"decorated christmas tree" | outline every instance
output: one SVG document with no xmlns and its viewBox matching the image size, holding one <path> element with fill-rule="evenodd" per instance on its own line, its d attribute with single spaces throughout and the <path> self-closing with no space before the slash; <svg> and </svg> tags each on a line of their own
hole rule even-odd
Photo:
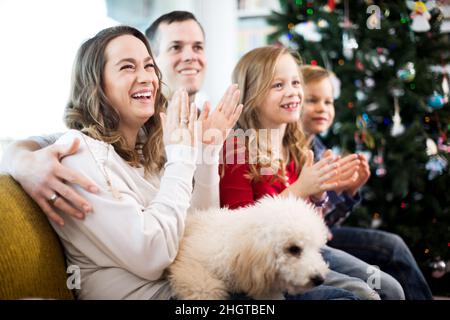
<svg viewBox="0 0 450 320">
<path fill-rule="evenodd" d="M 448 163 L 450 159 L 450 141 L 448 134 L 450 123 L 449 85 L 450 65 L 450 46 L 448 24 L 445 13 L 447 3 L 397 0 L 391 1 L 347 0 L 335 1 L 281 0 L 281 12 L 273 12 L 267 21 L 278 30 L 268 40 L 298 51 L 306 64 L 318 64 L 334 72 L 340 83 L 340 94 L 335 103 L 336 117 L 334 125 L 325 138 L 327 145 L 340 147 L 340 152 L 362 152 L 367 155 L 371 165 L 372 176 L 362 192 L 363 200 L 354 212 L 347 224 L 383 229 L 400 235 L 409 246 L 432 287 L 433 293 L 450 294 L 450 175 Z"/>
</svg>

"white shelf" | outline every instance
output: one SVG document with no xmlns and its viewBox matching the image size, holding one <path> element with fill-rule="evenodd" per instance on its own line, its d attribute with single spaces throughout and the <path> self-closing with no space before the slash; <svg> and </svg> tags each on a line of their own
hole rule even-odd
<svg viewBox="0 0 450 320">
<path fill-rule="evenodd" d="M 271 10 L 270 9 L 266 9 L 261 8 L 261 9 L 242 10 L 238 10 L 238 18 L 242 19 L 251 18 L 261 18 L 269 16 L 271 14 Z"/>
</svg>

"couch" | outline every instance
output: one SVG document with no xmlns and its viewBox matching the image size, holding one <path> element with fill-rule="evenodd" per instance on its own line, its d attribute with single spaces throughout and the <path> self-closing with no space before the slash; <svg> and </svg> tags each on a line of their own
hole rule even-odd
<svg viewBox="0 0 450 320">
<path fill-rule="evenodd" d="M 67 277 L 64 252 L 57 236 L 48 221 L 45 215 L 37 205 L 23 190 L 20 185 L 7 175 L 0 174 L 0 299 L 20 299 L 27 298 L 74 299 L 74 295 L 66 286 Z"/>
</svg>

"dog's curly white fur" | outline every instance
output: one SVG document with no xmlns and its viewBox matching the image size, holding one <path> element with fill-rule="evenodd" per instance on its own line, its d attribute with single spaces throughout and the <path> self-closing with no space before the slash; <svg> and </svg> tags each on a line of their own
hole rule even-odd
<svg viewBox="0 0 450 320">
<path fill-rule="evenodd" d="M 283 293 L 298 294 L 322 282 L 329 269 L 319 250 L 326 243 L 327 229 L 320 215 L 308 204 L 297 198 L 265 197 L 252 206 L 236 210 L 222 209 L 212 209 L 189 213 L 184 236 L 181 242 L 178 254 L 174 262 L 168 269 L 168 277 L 175 296 L 180 299 L 226 299 L 230 292 L 238 293 L 242 292 L 256 299 L 283 299 Z"/>
</svg>

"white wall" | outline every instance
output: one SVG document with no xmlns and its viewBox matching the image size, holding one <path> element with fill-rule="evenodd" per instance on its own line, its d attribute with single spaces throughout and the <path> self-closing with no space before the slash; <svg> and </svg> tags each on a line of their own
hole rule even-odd
<svg viewBox="0 0 450 320">
<path fill-rule="evenodd" d="M 68 98 L 72 63 L 80 43 L 92 36 L 101 29 L 118 23 L 107 16 L 106 1 L 99 0 L 0 0 L 0 39 L 1 43 L 0 60 L 0 139 L 23 138 L 32 135 L 46 134 L 65 130 L 62 119 L 64 107 Z M 206 37 L 206 53 L 208 61 L 208 67 L 205 80 L 204 91 L 214 105 L 218 102 L 230 82 L 232 68 L 235 64 L 237 36 L 236 0 L 154 0 L 147 3 L 146 12 L 138 16 L 134 25 L 131 21 L 122 21 L 144 30 L 156 17 L 173 10 L 188 10 L 195 14 L 205 29 Z M 144 14 L 149 15 L 148 24 L 143 27 L 145 19 Z M 125 17 L 131 18 L 135 15 L 128 13 Z M 133 2 L 122 0 L 132 6 Z"/>
<path fill-rule="evenodd" d="M 106 17 L 106 8 L 104 0 L 0 0 L 0 39 L 1 43 L 0 62 L 0 138 L 23 138 L 30 135 L 50 133 L 65 130 L 62 119 L 64 108 L 69 94 L 70 78 L 73 59 L 81 42 L 104 28 L 118 23 Z"/>
<path fill-rule="evenodd" d="M 211 101 L 217 103 L 231 82 L 231 73 L 236 62 L 237 32 L 237 4 L 235 0 L 216 1 L 206 0 L 197 0 L 195 10 L 199 20 L 202 24 L 206 34 L 206 53 L 208 60 L 209 66 L 207 70 L 204 88 L 205 92 L 209 95 Z"/>
</svg>

